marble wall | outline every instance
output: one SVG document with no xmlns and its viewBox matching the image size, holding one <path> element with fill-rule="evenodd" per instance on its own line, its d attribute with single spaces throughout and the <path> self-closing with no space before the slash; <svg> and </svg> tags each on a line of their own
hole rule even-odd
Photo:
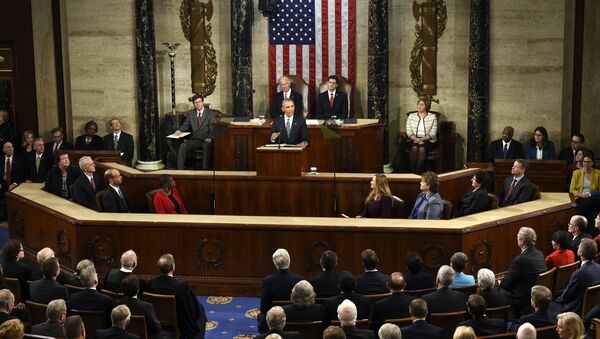
<svg viewBox="0 0 600 339">
<path fill-rule="evenodd" d="M 598 19 L 600 16 L 600 3 L 597 1 L 586 1 L 584 25 L 583 75 L 582 78 L 581 123 L 581 130 L 586 138 L 586 147 L 592 148 L 596 159 L 600 159 L 600 135 L 598 132 L 600 129 L 599 111 L 600 101 L 600 62 L 598 56 L 600 52 L 600 22 Z"/>
</svg>

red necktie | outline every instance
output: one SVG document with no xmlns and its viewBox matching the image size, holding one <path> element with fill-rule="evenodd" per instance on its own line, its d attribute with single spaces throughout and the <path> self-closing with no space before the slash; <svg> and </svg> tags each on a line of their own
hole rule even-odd
<svg viewBox="0 0 600 339">
<path fill-rule="evenodd" d="M 329 100 L 331 108 L 333 108 L 334 101 L 334 97 L 333 93 L 330 93 L 330 97 Z"/>
<path fill-rule="evenodd" d="M 10 159 L 7 159 L 6 164 L 6 180 L 7 186 L 10 186 L 12 183 L 11 168 L 11 164 Z"/>
</svg>

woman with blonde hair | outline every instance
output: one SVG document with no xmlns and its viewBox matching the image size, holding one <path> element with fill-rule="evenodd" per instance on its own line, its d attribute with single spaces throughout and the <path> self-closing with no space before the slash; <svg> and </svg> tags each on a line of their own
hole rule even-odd
<svg viewBox="0 0 600 339">
<path fill-rule="evenodd" d="M 6 320 L 1 326 L 0 324 L 0 339 L 20 339 L 24 337 L 24 327 L 22 323 L 19 319 Z"/>
<path fill-rule="evenodd" d="M 585 332 L 582 320 L 576 313 L 572 312 L 566 312 L 558 314 L 557 319 L 557 330 L 558 334 L 561 339 L 581 339 L 585 338 Z"/>
<path fill-rule="evenodd" d="M 370 182 L 371 190 L 365 200 L 363 211 L 356 218 L 392 218 L 392 208 L 393 202 L 391 190 L 390 190 L 387 178 L 384 174 L 375 174 Z"/>
<path fill-rule="evenodd" d="M 475 333 L 472 327 L 466 326 L 458 326 L 455 331 L 453 335 L 453 339 L 476 339 Z"/>
<path fill-rule="evenodd" d="M 33 146 L 34 142 L 34 135 L 33 131 L 29 130 L 25 130 L 22 135 L 21 144 L 21 145 L 20 149 L 23 156 L 24 156 L 32 152 L 34 152 Z"/>
</svg>

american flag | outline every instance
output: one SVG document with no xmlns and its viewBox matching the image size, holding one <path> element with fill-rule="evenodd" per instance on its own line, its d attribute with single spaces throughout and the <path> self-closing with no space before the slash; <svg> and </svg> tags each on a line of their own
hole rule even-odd
<svg viewBox="0 0 600 339">
<path fill-rule="evenodd" d="M 356 0 L 279 0 L 277 10 L 269 19 L 269 83 L 271 92 L 275 91 L 278 79 L 284 75 L 300 75 L 309 85 L 309 104 L 314 103 L 319 85 L 331 75 L 340 75 L 348 79 L 352 85 L 355 81 Z"/>
</svg>

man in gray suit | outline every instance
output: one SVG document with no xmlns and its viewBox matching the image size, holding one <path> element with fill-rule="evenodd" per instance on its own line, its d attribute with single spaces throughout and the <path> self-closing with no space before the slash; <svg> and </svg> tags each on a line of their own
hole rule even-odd
<svg viewBox="0 0 600 339">
<path fill-rule="evenodd" d="M 209 108 L 204 107 L 203 97 L 197 94 L 192 97 L 194 108 L 186 113 L 186 118 L 174 135 L 179 135 L 183 132 L 191 131 L 191 136 L 180 145 L 178 152 L 177 169 L 184 169 L 184 166 L 187 153 L 196 149 L 202 148 L 203 154 L 203 170 L 209 169 L 211 153 L 211 144 L 212 140 L 211 127 L 211 122 L 215 116 Z"/>
</svg>

